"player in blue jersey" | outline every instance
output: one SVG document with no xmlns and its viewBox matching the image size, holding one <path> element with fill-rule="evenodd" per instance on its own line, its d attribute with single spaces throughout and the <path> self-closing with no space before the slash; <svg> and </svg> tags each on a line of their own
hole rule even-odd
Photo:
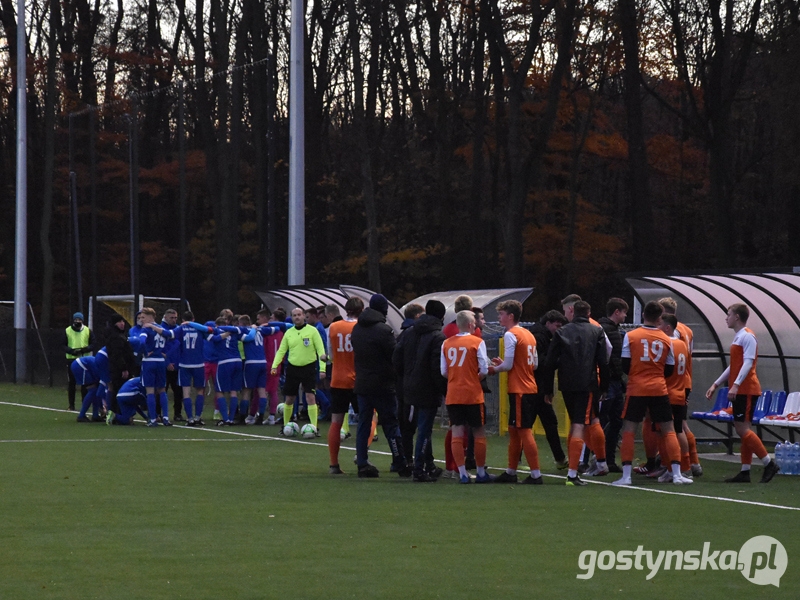
<svg viewBox="0 0 800 600">
<path fill-rule="evenodd" d="M 82 401 L 82 406 L 79 414 L 77 418 L 77 422 L 99 422 L 104 420 L 100 415 L 101 402 L 97 395 L 97 391 L 100 380 L 100 376 L 97 369 L 95 356 L 86 356 L 75 359 L 70 366 L 70 368 L 77 384 L 86 387 L 87 391 Z M 90 420 L 86 415 L 87 410 L 91 406 L 94 414 Z"/>
<path fill-rule="evenodd" d="M 266 387 L 267 371 L 267 365 L 264 347 L 266 338 L 276 333 L 277 329 L 266 325 L 269 319 L 266 311 L 261 311 L 257 316 L 257 326 L 250 327 L 250 317 L 246 315 L 241 315 L 239 320 L 241 332 L 245 335 L 242 339 L 245 356 L 243 384 L 243 397 L 250 402 L 250 410 L 244 424 L 262 424 L 266 409 L 267 401 Z"/>
<path fill-rule="evenodd" d="M 109 383 L 111 381 L 110 364 L 107 349 L 104 345 L 95 356 L 95 370 L 99 381 L 96 393 L 97 400 L 101 403 L 101 410 L 108 422 L 109 416 L 109 393 L 108 395 Z"/>
<path fill-rule="evenodd" d="M 205 335 L 191 323 L 194 319 L 194 315 L 190 310 L 183 313 L 183 323 L 174 331 L 179 345 L 179 354 L 178 363 L 179 383 L 182 389 L 183 405 L 188 421 L 187 426 L 203 426 L 202 414 L 204 406 L 206 381 L 205 372 L 206 353 L 205 348 Z M 192 403 L 191 392 L 192 388 L 195 388 L 194 412 Z"/>
<path fill-rule="evenodd" d="M 161 405 L 164 409 L 161 419 L 164 426 L 173 426 L 168 417 L 168 403 L 166 391 L 166 355 L 165 351 L 167 340 L 175 337 L 174 332 L 155 325 L 155 312 L 152 308 L 146 307 L 142 311 L 144 330 L 138 336 L 143 347 L 142 370 L 141 378 L 147 392 L 148 412 L 150 419 L 148 426 L 153 427 L 157 426 L 156 394 L 158 394 Z"/>
<path fill-rule="evenodd" d="M 165 350 L 166 358 L 166 379 L 167 395 L 172 389 L 173 397 L 173 422 L 184 422 L 185 420 L 182 415 L 183 397 L 179 380 L 180 341 L 177 336 L 173 339 L 167 339 Z M 167 309 L 164 314 L 160 326 L 165 329 L 172 330 L 178 330 L 178 314 L 176 310 L 172 309 Z M 160 412 L 168 416 L 169 411 L 167 407 L 162 407 Z"/>
<path fill-rule="evenodd" d="M 117 399 L 121 413 L 115 415 L 111 412 L 112 418 L 106 422 L 115 425 L 132 425 L 134 416 L 137 412 L 148 422 L 149 420 L 148 415 L 143 411 L 148 410 L 147 395 L 146 389 L 142 383 L 141 378 L 137 377 L 129 380 L 124 383 L 117 394 Z"/>
<path fill-rule="evenodd" d="M 141 372 L 141 366 L 143 355 L 142 350 L 140 347 L 139 336 L 144 330 L 143 324 L 144 322 L 142 311 L 138 311 L 135 316 L 135 324 L 130 329 L 128 333 L 129 341 L 131 343 L 134 354 L 135 364 L 135 370 L 132 374 L 132 376 L 139 376 Z M 133 342 L 134 339 L 138 341 Z"/>
<path fill-rule="evenodd" d="M 206 344 L 213 344 L 218 358 L 216 375 L 214 380 L 217 408 L 221 414 L 221 419 L 217 422 L 217 426 L 234 425 L 234 419 L 238 406 L 238 394 L 242 386 L 242 362 L 238 347 L 238 341 L 242 335 L 238 326 L 227 326 L 228 320 L 225 316 L 219 316 L 215 322 L 215 327 L 208 327 L 195 323 L 190 324 L 200 330 L 206 330 Z M 224 400 L 227 395 L 228 403 Z"/>
<path fill-rule="evenodd" d="M 328 355 L 328 332 L 324 321 L 325 317 L 325 306 L 313 307 L 305 311 L 306 322 L 316 328 L 320 334 L 326 356 Z M 329 378 L 326 370 L 326 377 L 321 379 L 317 376 L 317 384 L 315 388 L 315 394 L 317 403 L 319 407 L 319 420 L 325 420 L 328 416 L 331 403 Z"/>
</svg>

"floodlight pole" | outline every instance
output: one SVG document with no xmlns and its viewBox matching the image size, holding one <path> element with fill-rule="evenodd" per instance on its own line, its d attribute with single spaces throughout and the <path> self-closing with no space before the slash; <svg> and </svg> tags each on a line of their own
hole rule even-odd
<svg viewBox="0 0 800 600">
<path fill-rule="evenodd" d="M 179 150 L 179 207 L 180 217 L 179 221 L 180 249 L 180 278 L 181 314 L 187 309 L 186 298 L 186 214 L 187 207 L 186 188 L 185 140 L 184 109 L 185 98 L 184 93 L 184 83 L 180 80 L 178 89 L 179 99 L 177 131 Z"/>
<path fill-rule="evenodd" d="M 16 79 L 17 95 L 16 214 L 14 323 L 16 338 L 16 356 L 15 383 L 25 382 L 27 367 L 26 361 L 27 297 L 27 148 L 26 55 L 25 0 L 17 0 L 17 75 Z"/>
<path fill-rule="evenodd" d="M 289 127 L 290 138 L 289 183 L 288 264 L 288 285 L 301 285 L 305 283 L 305 225 L 304 178 L 305 174 L 304 161 L 304 0 L 291 0 L 290 88 Z"/>
</svg>

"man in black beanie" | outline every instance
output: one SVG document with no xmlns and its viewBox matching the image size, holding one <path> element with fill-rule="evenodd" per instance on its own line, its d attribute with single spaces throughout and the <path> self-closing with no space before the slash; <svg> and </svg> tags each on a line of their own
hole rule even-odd
<svg viewBox="0 0 800 600">
<path fill-rule="evenodd" d="M 123 383 L 129 378 L 136 366 L 135 358 L 125 330 L 126 323 L 122 315 L 115 313 L 108 321 L 108 325 L 104 333 L 104 343 L 109 362 L 109 371 L 111 379 L 107 393 L 108 405 L 111 411 L 119 414 L 120 411 L 116 401 L 116 396 Z"/>
<path fill-rule="evenodd" d="M 402 377 L 406 402 L 417 410 L 417 439 L 414 458 L 413 477 L 416 482 L 434 482 L 441 474 L 442 470 L 434 465 L 431 447 L 431 439 L 434 420 L 446 390 L 446 379 L 441 375 L 440 368 L 441 348 L 446 336 L 442 333 L 443 320 L 446 310 L 444 304 L 437 300 L 430 300 L 426 305 L 424 314 L 420 316 L 395 350 L 393 361 L 397 375 Z"/>
<path fill-rule="evenodd" d="M 372 478 L 379 476 L 379 470 L 368 461 L 368 447 L 373 411 L 377 412 L 393 457 L 393 469 L 402 477 L 411 477 L 411 469 L 407 466 L 402 444 L 402 438 L 399 426 L 395 393 L 395 377 L 392 360 L 396 342 L 392 328 L 385 322 L 388 311 L 388 301 L 382 294 L 375 294 L 370 298 L 369 307 L 362 312 L 351 334 L 356 378 L 354 390 L 358 398 L 359 412 L 356 440 L 358 476 Z"/>
</svg>

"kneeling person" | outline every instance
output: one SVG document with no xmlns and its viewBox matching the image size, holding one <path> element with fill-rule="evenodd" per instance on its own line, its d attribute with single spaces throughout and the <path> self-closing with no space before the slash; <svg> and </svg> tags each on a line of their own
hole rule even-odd
<svg viewBox="0 0 800 600">
<path fill-rule="evenodd" d="M 148 409 L 147 394 L 145 387 L 138 376 L 125 382 L 117 394 L 117 400 L 119 405 L 120 413 L 112 418 L 110 422 L 113 425 L 132 425 L 133 417 L 137 412 L 149 422 L 148 416 L 144 411 Z"/>
</svg>

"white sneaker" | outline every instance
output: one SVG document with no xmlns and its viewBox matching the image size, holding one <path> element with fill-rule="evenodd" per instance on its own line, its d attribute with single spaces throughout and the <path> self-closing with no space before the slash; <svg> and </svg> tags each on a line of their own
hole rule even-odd
<svg viewBox="0 0 800 600">
<path fill-rule="evenodd" d="M 609 474 L 608 468 L 602 468 L 596 463 L 590 470 L 583 474 L 585 476 L 590 476 L 594 477 L 599 476 L 604 476 Z"/>
<path fill-rule="evenodd" d="M 670 470 L 666 470 L 660 477 L 659 475 L 658 482 L 661 483 L 668 483 L 673 481 L 673 475 L 671 471 Z"/>
<path fill-rule="evenodd" d="M 255 424 L 256 420 L 256 417 L 251 415 L 250 414 L 247 418 L 246 416 L 245 423 L 247 425 L 251 425 Z"/>
<path fill-rule="evenodd" d="M 265 424 L 270 425 L 275 425 L 275 417 L 274 415 L 270 415 L 265 423 Z"/>
<path fill-rule="evenodd" d="M 673 484 L 678 485 L 688 485 L 693 483 L 693 480 L 685 477 L 681 475 L 681 476 L 673 478 Z"/>
<path fill-rule="evenodd" d="M 460 475 L 458 471 L 456 470 L 447 470 L 443 473 L 442 478 L 449 479 L 460 479 Z"/>
<path fill-rule="evenodd" d="M 632 482 L 630 477 L 623 477 L 613 482 L 612 481 L 611 485 L 616 486 L 631 486 Z"/>
<path fill-rule="evenodd" d="M 691 479 L 693 479 L 693 475 L 690 469 L 689 471 L 685 471 L 681 472 L 681 475 L 686 478 Z"/>
</svg>

